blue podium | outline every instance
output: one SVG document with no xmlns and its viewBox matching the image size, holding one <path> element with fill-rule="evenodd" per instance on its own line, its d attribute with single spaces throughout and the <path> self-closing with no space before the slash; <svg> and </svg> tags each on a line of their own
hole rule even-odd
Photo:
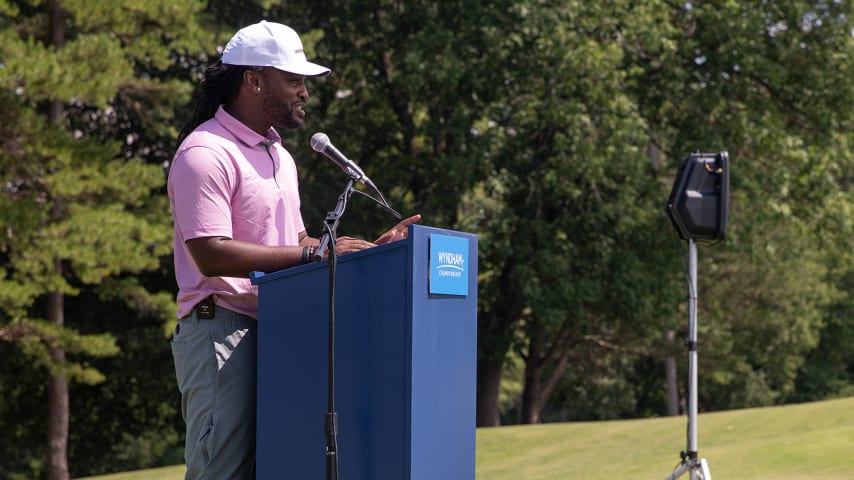
<svg viewBox="0 0 854 480">
<path fill-rule="evenodd" d="M 406 240 L 339 257 L 336 270 L 335 409 L 338 415 L 338 461 L 341 480 L 473 480 L 475 476 L 476 315 L 477 307 L 477 237 L 473 234 L 413 225 Z M 327 411 L 329 274 L 326 261 L 267 274 L 255 272 L 250 277 L 259 290 L 257 453 L 257 479 L 325 479 L 325 415 Z"/>
</svg>

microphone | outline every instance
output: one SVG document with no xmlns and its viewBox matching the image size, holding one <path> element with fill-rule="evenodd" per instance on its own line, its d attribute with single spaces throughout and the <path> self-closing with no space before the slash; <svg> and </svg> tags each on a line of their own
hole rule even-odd
<svg viewBox="0 0 854 480">
<path fill-rule="evenodd" d="M 331 142 L 328 136 L 324 133 L 318 132 L 313 135 L 310 141 L 312 149 L 326 156 L 342 169 L 346 174 L 355 180 L 365 185 L 375 188 L 372 182 L 357 164 L 342 154 Z"/>
</svg>

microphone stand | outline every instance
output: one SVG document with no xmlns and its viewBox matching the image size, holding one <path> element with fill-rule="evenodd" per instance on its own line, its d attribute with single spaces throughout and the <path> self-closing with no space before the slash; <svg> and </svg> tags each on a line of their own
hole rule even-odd
<svg viewBox="0 0 854 480">
<path fill-rule="evenodd" d="M 328 324 L 328 409 L 324 419 L 324 425 L 326 436 L 326 480 L 338 480 L 338 473 L 339 469 L 337 441 L 338 431 L 338 417 L 335 408 L 335 282 L 337 262 L 335 250 L 337 228 L 346 208 L 348 200 L 354 192 L 370 198 L 398 219 L 402 216 L 389 206 L 379 190 L 371 183 L 373 187 L 384 201 L 379 200 L 354 188 L 355 180 L 351 175 L 344 190 L 339 196 L 335 209 L 328 213 L 324 222 L 323 231 L 319 246 L 314 255 L 313 261 L 321 261 L 328 250 L 329 283 L 328 308 L 329 313 Z"/>
<path fill-rule="evenodd" d="M 338 424 L 337 414 L 335 408 L 335 277 L 337 262 L 335 251 L 335 242 L 337 227 L 344 212 L 348 201 L 354 190 L 354 181 L 351 177 L 347 183 L 345 189 L 339 197 L 335 209 L 328 213 L 324 222 L 323 233 L 314 260 L 319 261 L 328 250 L 329 281 L 328 308 L 328 392 L 327 397 L 328 409 L 324 419 L 324 425 L 326 437 L 326 480 L 338 480 L 338 457 L 337 446 Z"/>
</svg>

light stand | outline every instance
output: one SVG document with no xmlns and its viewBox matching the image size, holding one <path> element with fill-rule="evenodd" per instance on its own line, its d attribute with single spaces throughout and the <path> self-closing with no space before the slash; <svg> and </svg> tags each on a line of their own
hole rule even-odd
<svg viewBox="0 0 854 480">
<path fill-rule="evenodd" d="M 681 462 L 667 480 L 674 480 L 688 472 L 691 480 L 712 480 L 707 461 L 698 457 L 697 434 L 698 387 L 697 348 L 697 253 L 696 240 L 721 241 L 726 234 L 729 190 L 729 154 L 725 151 L 716 153 L 693 153 L 682 159 L 665 209 L 680 238 L 688 241 L 689 257 L 688 267 L 689 283 L 688 309 L 689 331 L 686 343 L 688 350 L 688 415 L 687 450 L 680 453 Z"/>
<path fill-rule="evenodd" d="M 697 248 L 694 239 L 688 238 L 689 254 L 689 292 L 688 301 L 689 331 L 686 343 L 688 348 L 688 374 L 689 378 L 688 405 L 687 450 L 680 453 L 681 461 L 678 467 L 666 480 L 675 480 L 688 471 L 690 474 L 690 480 L 712 480 L 707 461 L 703 458 L 698 459 L 698 446 L 697 423 L 698 410 L 697 403 L 698 378 L 697 361 L 698 357 L 697 350 Z"/>
<path fill-rule="evenodd" d="M 354 188 L 356 179 L 350 176 L 344 190 L 339 196 L 336 206 L 333 211 L 329 212 L 324 222 L 323 231 L 318 248 L 315 253 L 313 261 L 321 261 L 328 250 L 329 289 L 328 302 L 328 393 L 327 398 L 328 408 L 324 418 L 324 426 L 326 437 L 326 480 L 338 480 L 339 460 L 337 444 L 338 426 L 338 418 L 335 408 L 335 284 L 337 261 L 335 251 L 337 227 L 346 208 L 348 200 L 354 192 L 370 198 L 398 219 L 402 216 L 389 206 L 382 195 L 376 187 L 371 185 L 384 200 L 380 201 Z"/>
</svg>

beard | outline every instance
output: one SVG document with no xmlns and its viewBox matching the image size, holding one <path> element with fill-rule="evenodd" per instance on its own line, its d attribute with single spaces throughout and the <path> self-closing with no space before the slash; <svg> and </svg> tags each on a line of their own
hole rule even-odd
<svg viewBox="0 0 854 480">
<path fill-rule="evenodd" d="M 302 117 L 298 113 L 297 109 L 290 103 L 288 103 L 272 95 L 264 95 L 262 102 L 262 109 L 270 117 L 272 126 L 277 129 L 296 129 L 301 127 L 303 123 Z M 293 103 L 301 102 L 298 100 Z"/>
</svg>

